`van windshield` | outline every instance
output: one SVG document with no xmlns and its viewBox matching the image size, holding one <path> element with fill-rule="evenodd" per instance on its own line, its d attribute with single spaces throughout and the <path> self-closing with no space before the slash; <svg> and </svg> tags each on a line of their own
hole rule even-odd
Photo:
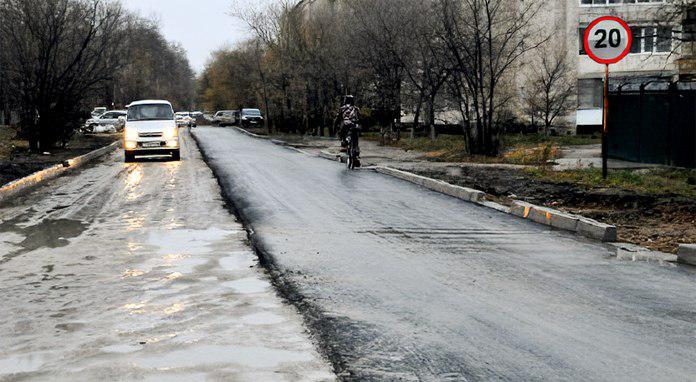
<svg viewBox="0 0 696 382">
<path fill-rule="evenodd" d="M 241 113 L 245 116 L 261 116 L 261 114 L 260 110 L 256 109 L 244 109 Z"/>
<path fill-rule="evenodd" d="M 133 106 L 128 109 L 128 121 L 141 121 L 164 120 L 174 120 L 174 114 L 172 109 L 169 105 L 161 104 L 153 104 L 151 105 L 139 105 Z"/>
</svg>

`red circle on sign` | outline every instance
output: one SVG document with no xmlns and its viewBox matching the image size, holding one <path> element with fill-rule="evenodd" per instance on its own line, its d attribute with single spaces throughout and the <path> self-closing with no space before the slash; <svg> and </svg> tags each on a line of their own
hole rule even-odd
<svg viewBox="0 0 696 382">
<path fill-rule="evenodd" d="M 595 61 L 602 64 L 614 64 L 620 61 L 629 54 L 632 46 L 633 38 L 630 27 L 628 25 L 625 21 L 617 17 L 611 16 L 604 16 L 593 21 L 586 30 L 583 41 L 585 50 L 589 57 Z M 589 39 L 592 28 L 602 21 L 609 21 L 607 20 L 618 22 L 626 30 L 628 38 L 628 43 L 626 49 L 617 57 L 609 60 L 600 58 L 595 55 L 590 48 Z"/>
</svg>

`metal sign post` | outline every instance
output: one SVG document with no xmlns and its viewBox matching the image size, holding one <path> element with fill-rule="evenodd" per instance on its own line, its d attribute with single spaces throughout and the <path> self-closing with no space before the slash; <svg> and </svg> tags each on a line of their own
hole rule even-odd
<svg viewBox="0 0 696 382">
<path fill-rule="evenodd" d="M 602 168 L 603 178 L 607 180 L 608 172 L 608 116 L 609 102 L 608 98 L 609 82 L 609 65 L 617 63 L 627 56 L 630 51 L 632 43 L 632 33 L 627 23 L 619 18 L 611 16 L 605 16 L 597 19 L 592 22 L 587 29 L 584 36 L 584 44 L 585 50 L 590 58 L 596 62 L 605 65 L 605 71 L 603 99 L 603 119 L 602 142 Z"/>
<path fill-rule="evenodd" d="M 604 82 L 603 101 L 603 119 L 602 142 L 602 173 L 603 179 L 607 179 L 608 175 L 608 114 L 609 102 L 608 98 L 609 78 L 609 64 L 605 64 L 605 77 Z"/>
</svg>

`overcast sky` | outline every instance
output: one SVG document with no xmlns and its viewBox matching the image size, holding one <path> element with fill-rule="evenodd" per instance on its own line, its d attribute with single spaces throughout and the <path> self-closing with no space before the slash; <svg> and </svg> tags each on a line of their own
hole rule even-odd
<svg viewBox="0 0 696 382">
<path fill-rule="evenodd" d="M 199 73 L 204 66 L 212 51 L 227 44 L 232 45 L 249 37 L 246 26 L 243 22 L 228 15 L 234 1 L 230 0 L 122 0 L 123 4 L 130 9 L 139 11 L 141 15 L 148 17 L 154 16 L 159 20 L 164 34 L 168 40 L 180 42 L 187 51 L 192 67 Z M 267 2 L 272 0 L 259 0 L 256 4 Z"/>
</svg>

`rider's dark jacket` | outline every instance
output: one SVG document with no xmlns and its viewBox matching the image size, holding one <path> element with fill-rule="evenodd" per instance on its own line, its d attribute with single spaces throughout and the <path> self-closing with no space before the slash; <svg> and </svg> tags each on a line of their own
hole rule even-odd
<svg viewBox="0 0 696 382">
<path fill-rule="evenodd" d="M 341 120 L 343 125 L 357 124 L 360 119 L 360 110 L 357 106 L 346 104 L 340 108 L 338 117 Z"/>
</svg>

